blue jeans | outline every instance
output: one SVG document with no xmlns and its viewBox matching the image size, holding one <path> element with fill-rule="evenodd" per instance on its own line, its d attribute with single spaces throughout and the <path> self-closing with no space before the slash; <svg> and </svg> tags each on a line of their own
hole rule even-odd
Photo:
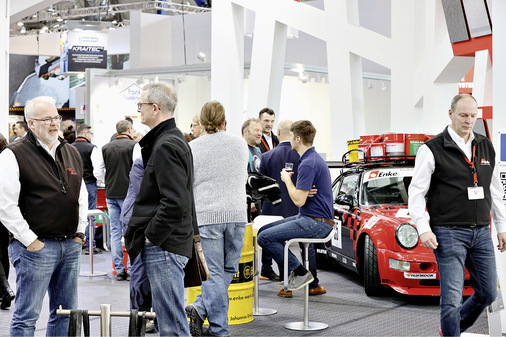
<svg viewBox="0 0 506 337">
<path fill-rule="evenodd" d="M 46 336 L 67 336 L 69 326 L 69 316 L 55 314 L 60 305 L 65 309 L 78 309 L 78 280 L 82 245 L 70 238 L 60 240 L 49 239 L 41 240 L 46 244 L 40 251 L 34 252 L 28 251 L 24 245 L 15 239 L 9 247 L 10 256 L 16 271 L 16 287 L 15 310 L 12 317 L 10 333 L 11 336 L 34 336 L 35 326 L 40 314 L 45 294 L 48 292 L 49 298 L 50 315 L 47 325 Z"/>
<path fill-rule="evenodd" d="M 151 287 L 153 304 L 153 308 L 156 313 L 157 328 L 161 336 L 190 336 L 189 326 L 185 310 L 184 301 L 185 297 L 184 280 L 184 268 L 188 260 L 187 257 L 162 250 L 161 248 L 150 243 L 145 243 L 141 256 Z"/>
<path fill-rule="evenodd" d="M 434 252 L 437 262 L 440 278 L 440 302 L 441 310 L 440 317 L 443 336 L 458 336 L 474 323 L 486 307 L 495 300 L 497 293 L 497 278 L 494 248 L 488 225 L 474 228 L 455 226 L 433 226 L 432 230 L 436 236 L 439 244 Z M 471 285 L 475 292 L 462 304 L 462 299 L 464 283 L 465 267 L 470 272 Z"/>
<path fill-rule="evenodd" d="M 112 199 L 106 198 L 106 202 L 108 208 L 111 227 L 110 232 L 111 248 L 111 252 L 113 259 L 116 272 L 119 274 L 125 271 L 125 267 L 123 262 L 124 254 L 122 245 L 121 241 L 123 234 L 123 225 L 120 220 L 121 209 L 125 198 L 116 198 Z M 130 264 L 130 260 L 127 261 L 128 268 Z"/>
<path fill-rule="evenodd" d="M 283 266 L 284 256 L 284 246 L 286 241 L 295 238 L 324 238 L 333 230 L 331 226 L 323 222 L 317 221 L 309 217 L 298 214 L 269 224 L 267 229 L 258 232 L 258 244 L 273 257 L 279 266 Z M 289 250 L 288 263 L 288 274 L 302 264 L 293 253 Z"/>
<path fill-rule="evenodd" d="M 199 226 L 199 230 L 204 253 L 210 272 L 211 278 L 201 284 L 202 293 L 197 296 L 196 300 L 192 304 L 197 311 L 199 315 L 203 320 L 208 319 L 210 326 L 210 334 L 217 336 L 230 336 L 230 332 L 228 320 L 229 299 L 228 290 L 229 286 L 233 279 L 234 275 L 238 272 L 242 249 L 244 243 L 245 223 L 224 223 Z"/>
<path fill-rule="evenodd" d="M 313 275 L 314 279 L 309 285 L 309 289 L 316 289 L 319 285 L 319 280 L 317 276 L 316 255 L 315 249 L 313 244 L 308 245 L 308 255 L 309 269 Z M 272 269 L 272 258 L 268 252 L 264 250 L 262 253 L 261 262 L 262 260 L 262 273 L 267 272 Z M 279 224 L 279 222 L 271 223 L 267 225 L 263 226 L 259 229 L 258 234 L 265 230 L 270 228 L 274 225 Z M 278 265 L 280 280 L 283 281 L 283 271 L 284 265 Z M 299 245 L 301 249 L 301 259 L 304 260 L 305 258 L 305 251 L 301 242 Z"/>
<path fill-rule="evenodd" d="M 88 210 L 96 209 L 97 207 L 97 187 L 96 182 L 92 182 L 94 183 L 86 183 L 86 187 L 88 194 Z M 90 247 L 89 234 L 89 229 L 90 223 L 94 228 L 95 226 L 95 220 L 91 224 L 89 218 L 88 219 L 88 227 L 87 225 L 85 232 L 86 240 L 86 244 L 89 248 Z M 93 248 L 96 247 L 96 243 L 94 239 L 93 246 Z"/>
</svg>

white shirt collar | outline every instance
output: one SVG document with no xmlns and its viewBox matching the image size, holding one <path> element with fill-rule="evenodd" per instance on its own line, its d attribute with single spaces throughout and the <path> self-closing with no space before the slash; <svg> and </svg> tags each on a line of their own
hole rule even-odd
<svg viewBox="0 0 506 337">
<path fill-rule="evenodd" d="M 55 161 L 55 159 L 56 149 L 60 143 L 61 143 L 59 139 L 56 140 L 51 149 L 45 144 L 43 143 L 35 136 L 36 139 L 39 145 L 47 151 L 51 156 Z"/>
<path fill-rule="evenodd" d="M 452 129 L 450 125 L 448 127 L 448 131 L 452 139 L 466 155 L 468 159 L 472 159 L 472 142 L 475 138 L 474 133 L 475 132 L 471 131 L 469 139 L 467 143 L 466 144 L 465 140 L 461 137 Z"/>
</svg>

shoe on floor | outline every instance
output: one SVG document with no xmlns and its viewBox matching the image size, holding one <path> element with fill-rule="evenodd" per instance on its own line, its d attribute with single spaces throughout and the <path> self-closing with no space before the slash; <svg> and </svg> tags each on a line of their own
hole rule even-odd
<svg viewBox="0 0 506 337">
<path fill-rule="evenodd" d="M 95 247 L 94 249 L 93 247 L 93 254 L 95 255 L 100 254 L 102 253 L 102 249 L 101 251 L 100 249 Z M 89 250 L 87 249 L 85 249 L 84 252 L 85 255 L 89 255 Z"/>
<path fill-rule="evenodd" d="M 122 281 L 129 280 L 129 276 L 127 272 L 125 271 L 122 272 L 117 274 L 117 281 Z"/>
<path fill-rule="evenodd" d="M 185 308 L 185 312 L 186 314 L 189 319 L 189 324 L 190 332 L 191 336 L 203 336 L 203 325 L 204 321 L 202 319 L 199 315 L 196 309 L 190 304 Z"/>
<path fill-rule="evenodd" d="M 442 337 L 443 337 L 443 335 L 442 330 L 440 325 L 439 328 L 439 335 Z"/>
<path fill-rule="evenodd" d="M 14 299 L 15 298 L 15 294 L 13 290 L 10 287 L 7 281 L 4 281 L 1 285 L 3 289 L 2 288 L 3 293 L 0 296 L 0 301 L 1 301 L 0 305 L 0 309 L 4 310 L 8 309 L 11 305 L 11 303 Z"/>
<path fill-rule="evenodd" d="M 326 288 L 319 285 L 315 288 L 311 289 L 309 289 L 309 296 L 313 296 L 325 294 L 326 292 Z"/>
<path fill-rule="evenodd" d="M 289 276 L 287 290 L 292 291 L 298 290 L 299 289 L 310 283 L 315 279 L 309 270 L 304 276 L 295 275 L 293 271 Z"/>
<path fill-rule="evenodd" d="M 280 289 L 277 294 L 277 296 L 285 298 L 291 298 L 293 297 L 292 292 L 293 291 L 285 291 L 284 289 Z"/>
<path fill-rule="evenodd" d="M 279 276 L 271 269 L 272 270 L 266 271 L 262 271 L 260 277 L 261 280 L 269 280 L 275 282 L 279 282 L 280 280 Z"/>
<path fill-rule="evenodd" d="M 154 322 L 152 320 L 148 319 L 146 322 L 146 327 L 145 332 L 148 333 L 156 333 L 157 331 L 155 327 Z"/>
</svg>

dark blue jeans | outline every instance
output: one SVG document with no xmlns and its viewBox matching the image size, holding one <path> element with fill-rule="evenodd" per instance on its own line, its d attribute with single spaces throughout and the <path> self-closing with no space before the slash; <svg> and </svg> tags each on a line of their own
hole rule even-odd
<svg viewBox="0 0 506 337">
<path fill-rule="evenodd" d="M 330 225 L 299 214 L 295 216 L 289 217 L 272 223 L 263 227 L 270 227 L 258 232 L 258 244 L 273 257 L 279 266 L 283 266 L 284 256 L 284 246 L 286 241 L 295 238 L 324 238 L 329 234 L 332 229 Z M 288 274 L 302 264 L 293 253 L 289 250 L 288 270 Z"/>
<path fill-rule="evenodd" d="M 96 182 L 92 182 L 94 183 L 86 183 L 86 186 L 88 194 L 88 210 L 96 209 L 97 207 L 97 187 Z M 89 248 L 90 244 L 89 237 L 89 227 L 91 223 L 94 229 L 95 225 L 95 222 L 90 223 L 90 222 L 88 218 L 88 225 L 86 228 L 85 232 L 86 240 L 86 244 Z M 96 246 L 95 237 L 94 235 L 94 240 L 93 245 L 94 249 Z"/>
<path fill-rule="evenodd" d="M 440 302 L 441 310 L 440 317 L 443 336 L 458 336 L 474 323 L 486 307 L 495 300 L 497 293 L 497 276 L 493 242 L 490 233 L 489 226 L 483 226 L 474 228 L 457 226 L 434 226 L 432 230 L 436 236 L 439 244 L 438 248 L 434 251 L 440 276 Z M 462 304 L 465 268 L 470 272 L 471 285 L 475 292 Z"/>
<path fill-rule="evenodd" d="M 10 336 L 33 336 L 43 303 L 46 292 L 48 293 L 50 314 L 46 332 L 46 336 L 68 336 L 69 316 L 65 315 L 57 315 L 56 311 L 60 305 L 66 309 L 78 309 L 78 280 L 82 245 L 69 238 L 62 240 L 44 239 L 45 246 L 37 252 L 28 251 L 24 245 L 15 239 L 9 247 L 10 256 L 16 271 L 16 287 L 15 310 L 12 318 Z M 7 333 L 4 328 L 0 334 Z"/>
</svg>

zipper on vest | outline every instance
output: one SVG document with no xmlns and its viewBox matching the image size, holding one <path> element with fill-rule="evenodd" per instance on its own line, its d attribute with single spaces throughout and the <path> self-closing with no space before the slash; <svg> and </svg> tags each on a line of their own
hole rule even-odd
<svg viewBox="0 0 506 337">
<path fill-rule="evenodd" d="M 66 191 L 65 184 L 60 178 L 60 183 L 62 187 L 62 188 L 61 192 L 65 194 L 66 194 Z"/>
</svg>

